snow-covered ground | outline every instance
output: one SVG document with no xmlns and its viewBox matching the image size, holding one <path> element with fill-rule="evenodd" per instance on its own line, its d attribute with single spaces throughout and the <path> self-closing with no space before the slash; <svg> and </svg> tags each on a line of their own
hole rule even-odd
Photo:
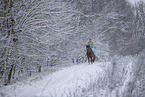
<svg viewBox="0 0 145 97">
<path fill-rule="evenodd" d="M 62 69 L 52 73 L 40 75 L 31 77 L 31 78 L 21 81 L 19 81 L 14 84 L 6 86 L 0 88 L 0 97 L 144 97 L 145 92 L 144 88 L 145 84 L 145 80 L 144 76 L 145 72 L 145 54 L 144 56 L 145 51 L 144 49 L 144 51 L 139 54 L 140 55 L 133 56 L 119 57 L 115 56 L 112 60 L 109 60 L 112 62 L 97 62 L 93 64 L 84 63 L 73 65 L 69 67 L 65 67 Z"/>
<path fill-rule="evenodd" d="M 47 76 L 43 77 L 41 78 L 43 79 L 31 81 L 19 84 L 18 83 L 1 88 L 0 89 L 1 93 L 5 95 L 4 97 L 66 97 L 69 95 L 71 95 L 76 92 L 78 88 L 83 90 L 83 89 L 87 88 L 90 83 L 96 80 L 96 78 L 102 77 L 103 72 L 105 72 L 107 66 L 109 66 L 109 63 L 99 62 L 101 63 L 96 63 L 92 64 L 84 63 L 69 67 L 63 68 L 63 69 L 52 74 L 48 74 Z"/>
</svg>

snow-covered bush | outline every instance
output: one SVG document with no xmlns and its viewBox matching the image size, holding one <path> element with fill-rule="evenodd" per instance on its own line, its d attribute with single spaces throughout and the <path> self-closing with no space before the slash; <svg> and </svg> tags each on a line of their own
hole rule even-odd
<svg viewBox="0 0 145 97">
<path fill-rule="evenodd" d="M 143 97 L 143 96 L 145 92 L 143 88 L 144 82 L 142 81 L 145 81 L 144 77 L 141 75 L 145 74 L 144 69 L 145 71 L 145 65 L 144 61 L 145 59 L 145 55 L 143 54 L 145 51 L 143 51 L 138 54 L 140 55 L 132 56 L 121 57 L 114 61 L 112 65 L 115 64 L 116 64 L 116 69 L 115 66 L 111 66 L 115 69 L 112 70 L 113 74 L 112 76 L 113 80 L 113 84 L 115 84 L 114 88 L 113 86 L 114 92 L 113 90 L 112 95 L 120 95 L 118 96 L 121 97 L 133 97 L 131 96 L 136 97 Z M 118 94 L 117 93 L 117 91 L 119 91 Z M 116 94 L 114 94 L 115 92 Z"/>
<path fill-rule="evenodd" d="M 145 86 L 145 76 L 144 78 L 145 72 L 145 50 L 141 52 L 140 51 L 139 55 L 129 56 L 124 56 L 126 57 L 120 56 L 116 56 L 112 59 L 111 64 L 106 64 L 108 65 L 106 69 L 100 76 L 94 77 L 95 81 L 90 78 L 90 82 L 86 83 L 87 86 L 84 88 L 79 88 L 79 86 L 75 92 L 76 93 L 69 93 L 77 97 L 115 97 L 143 97 L 145 93 L 144 84 Z"/>
</svg>

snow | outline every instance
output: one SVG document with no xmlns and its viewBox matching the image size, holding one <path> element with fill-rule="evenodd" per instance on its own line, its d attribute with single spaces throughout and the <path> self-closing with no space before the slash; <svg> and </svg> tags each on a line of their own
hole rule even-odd
<svg viewBox="0 0 145 97">
<path fill-rule="evenodd" d="M 0 89 L 5 95 L 6 93 L 6 97 L 51 97 L 67 97 L 67 95 L 74 93 L 78 88 L 82 89 L 87 87 L 90 83 L 91 82 L 97 78 L 99 78 L 102 74 L 109 63 L 92 63 L 94 64 L 82 63 L 84 64 L 80 64 L 70 67 L 63 68 L 63 69 L 52 74 L 50 74 L 45 77 L 44 77 L 40 80 L 34 81 L 27 83 L 28 82 L 19 84 L 18 83 L 4 87 Z"/>
<path fill-rule="evenodd" d="M 145 80 L 144 76 L 145 72 L 144 66 L 145 62 L 145 51 L 141 52 L 144 48 L 144 37 L 139 37 L 144 34 L 144 22 L 143 18 L 144 11 L 142 6 L 138 7 L 141 10 L 136 10 L 139 17 L 137 15 L 133 16 L 139 18 L 130 19 L 134 22 L 127 21 L 120 18 L 132 18 L 131 15 L 124 14 L 130 11 L 126 5 L 123 15 L 114 11 L 113 12 L 109 11 L 112 7 L 105 7 L 103 12 L 99 13 L 89 14 L 87 15 L 65 2 L 54 2 L 57 0 L 29 0 L 30 2 L 25 2 L 26 4 L 21 3 L 22 7 L 15 8 L 18 10 L 16 17 L 16 28 L 18 32 L 19 43 L 18 43 L 16 48 L 11 47 L 10 43 L 12 36 L 5 35 L 1 34 L 1 45 L 3 45 L 3 41 L 8 40 L 6 44 L 1 47 L 2 56 L 1 60 L 6 63 L 3 63 L 1 71 L 4 72 L 1 77 L 0 75 L 1 84 L 5 83 L 5 79 L 7 80 L 9 69 L 8 67 L 12 67 L 11 63 L 15 64 L 14 72 L 12 72 L 13 77 L 11 83 L 17 80 L 17 83 L 11 85 L 0 87 L 0 97 L 68 97 L 132 97 L 135 93 L 136 97 L 144 97 L 139 95 L 145 95 Z M 102 61 L 92 64 L 84 63 L 69 67 L 66 67 L 61 70 L 54 73 L 45 75 L 38 77 L 32 78 L 28 80 L 27 79 L 20 82 L 21 78 L 29 77 L 26 75 L 32 75 L 37 72 L 38 76 L 39 66 L 43 67 L 42 71 L 48 71 L 50 65 L 65 65 L 69 66 L 68 62 L 70 65 L 73 59 L 74 63 L 85 62 L 86 58 L 85 53 L 85 46 L 86 42 L 91 36 L 95 44 L 98 53 L 99 61 Z M 118 55 L 120 52 L 120 55 L 126 55 L 139 54 L 137 53 L 142 52 L 138 55 L 122 57 Z M 117 5 L 122 4 L 121 0 L 112 1 Z M 109 55 L 109 53 L 117 54 L 114 60 Z M 111 64 L 103 61 L 109 61 L 111 59 L 114 61 Z M 89 7 L 87 3 L 83 9 Z M 3 54 L 4 50 L 6 53 L 3 58 Z M 135 25 L 129 26 L 132 22 Z M 5 27 L 3 30 L 9 31 Z M 116 10 L 121 11 L 120 7 Z M 129 28 L 134 30 L 125 30 Z M 137 0 L 129 0 L 132 1 L 139 1 Z M 10 16 L 5 17 L 10 19 Z M 5 65 L 9 63 L 9 66 Z M 85 1 L 81 3 L 85 3 Z M 121 31 L 117 29 L 121 29 Z M 138 31 L 138 35 L 136 34 Z M 128 33 L 127 35 L 124 33 Z M 116 2 L 119 1 L 120 3 Z M 16 4 L 18 6 L 20 5 Z"/>
</svg>

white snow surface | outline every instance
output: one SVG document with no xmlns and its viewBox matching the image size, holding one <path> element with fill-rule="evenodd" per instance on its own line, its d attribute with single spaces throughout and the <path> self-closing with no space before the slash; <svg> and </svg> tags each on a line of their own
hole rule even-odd
<svg viewBox="0 0 145 97">
<path fill-rule="evenodd" d="M 100 62 L 101 63 L 96 63 L 90 64 L 86 63 L 80 64 L 74 66 L 63 68 L 63 69 L 58 71 L 51 74 L 45 75 L 45 78 L 43 75 L 42 79 L 37 80 L 27 83 L 29 84 L 24 83 L 22 84 L 18 84 L 18 83 L 1 88 L 0 89 L 1 93 L 2 93 L 7 96 L 3 96 L 5 97 L 67 97 L 67 95 L 72 94 L 76 91 L 78 87 L 83 89 L 84 88 L 88 85 L 94 80 L 95 80 L 100 77 L 104 77 L 102 75 L 105 70 L 110 63 Z"/>
</svg>

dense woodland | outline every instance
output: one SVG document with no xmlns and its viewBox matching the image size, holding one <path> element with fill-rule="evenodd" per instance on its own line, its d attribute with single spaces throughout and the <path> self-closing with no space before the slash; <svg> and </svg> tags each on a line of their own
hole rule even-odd
<svg viewBox="0 0 145 97">
<path fill-rule="evenodd" d="M 135 6 L 131 6 L 126 0 L 1 0 L 0 3 L 0 82 L 1 86 L 9 84 L 19 80 L 22 78 L 26 78 L 34 73 L 45 71 L 53 66 L 75 64 L 85 62 L 87 61 L 86 56 L 86 51 L 85 47 L 87 43 L 90 38 L 94 41 L 95 45 L 98 55 L 98 61 L 104 61 L 106 62 L 117 56 L 125 57 L 126 56 L 135 56 L 141 53 L 145 48 L 145 4 L 142 2 L 137 3 Z"/>
</svg>

